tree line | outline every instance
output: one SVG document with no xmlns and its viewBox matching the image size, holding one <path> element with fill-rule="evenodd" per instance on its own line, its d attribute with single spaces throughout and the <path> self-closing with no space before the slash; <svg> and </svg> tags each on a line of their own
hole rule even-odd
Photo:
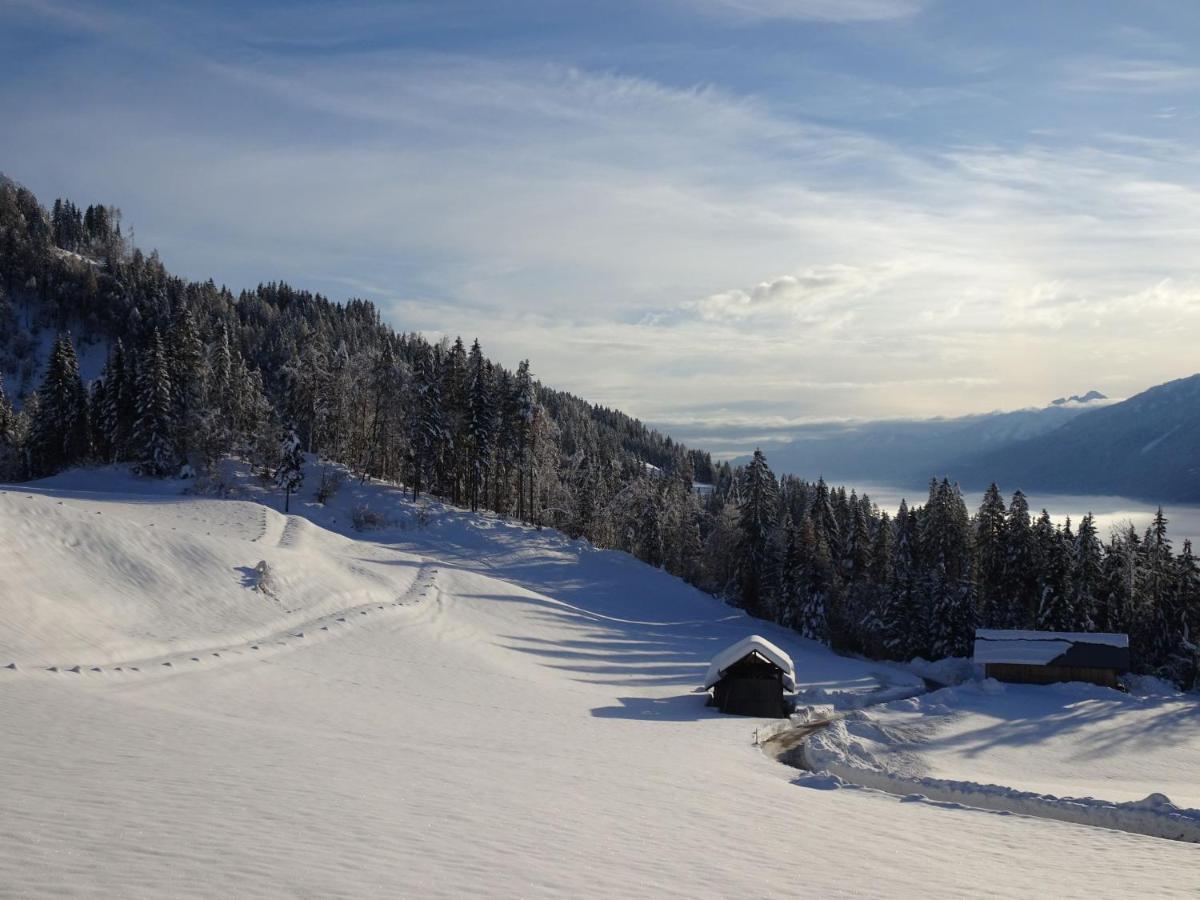
<svg viewBox="0 0 1200 900">
<path fill-rule="evenodd" d="M 555 527 L 603 547 L 624 550 L 750 611 L 842 650 L 895 659 L 968 655 L 975 626 L 1128 631 L 1137 668 L 1186 682 L 1195 679 L 1196 652 L 1191 636 L 1200 624 L 1200 580 L 1189 543 L 1174 553 L 1162 514 L 1143 535 L 1126 528 L 1103 540 L 1091 516 L 1059 527 L 1044 513 L 1034 518 L 1019 490 L 1007 504 L 994 486 L 973 516 L 954 484 L 934 481 L 923 506 L 902 505 L 894 518 L 852 491 L 772 473 L 761 451 L 744 468 L 716 462 L 625 415 L 542 385 L 524 360 L 511 370 L 485 357 L 479 341 L 433 340 L 387 327 L 372 304 L 358 299 L 340 303 L 275 282 L 235 295 L 225 287 L 171 277 L 154 252 L 146 256 L 121 233 L 119 209 L 58 200 L 50 212 L 19 185 L 0 181 L 0 375 L 16 386 L 14 405 L 0 376 L 0 479 L 38 478 L 78 464 L 127 463 L 149 476 L 204 473 L 226 454 L 240 456 L 292 492 L 303 451 L 341 462 L 360 476 L 390 481 L 461 506 Z M 42 371 L 37 371 L 38 342 L 57 333 Z M 102 364 L 95 378 L 83 379 L 80 356 Z"/>
</svg>

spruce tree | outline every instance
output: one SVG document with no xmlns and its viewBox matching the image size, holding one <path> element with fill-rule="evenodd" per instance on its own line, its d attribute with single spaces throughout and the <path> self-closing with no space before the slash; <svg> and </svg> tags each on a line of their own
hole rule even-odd
<svg viewBox="0 0 1200 900">
<path fill-rule="evenodd" d="M 745 472 L 740 511 L 740 524 L 743 542 L 741 582 L 743 603 L 753 616 L 760 613 L 763 597 L 764 578 L 769 560 L 769 542 L 777 521 L 778 507 L 778 489 L 776 480 L 767 463 L 766 456 L 757 448 Z"/>
<path fill-rule="evenodd" d="M 1038 630 L 1069 632 L 1078 629 L 1080 617 L 1074 606 L 1074 595 L 1071 583 L 1072 555 L 1074 537 L 1069 530 L 1069 522 L 1065 535 L 1054 526 L 1047 511 L 1043 510 L 1034 528 L 1035 538 L 1038 544 L 1039 572 L 1039 605 L 1036 623 Z"/>
<path fill-rule="evenodd" d="M 18 441 L 18 417 L 6 392 L 3 376 L 0 372 L 0 479 L 5 480 L 15 479 L 21 476 L 21 468 Z"/>
<path fill-rule="evenodd" d="M 1018 489 L 1011 499 L 1005 527 L 1006 549 L 1004 586 L 1002 600 L 1007 608 L 999 610 L 995 620 L 996 627 L 1013 628 L 1030 628 L 1034 626 L 1038 605 L 1037 574 L 1037 562 L 1035 544 L 1028 504 L 1024 494 Z"/>
<path fill-rule="evenodd" d="M 469 478 L 468 499 L 472 510 L 478 510 L 491 456 L 494 425 L 494 401 L 491 388 L 491 374 L 482 353 L 479 342 L 476 338 L 471 347 L 468 364 L 467 407 L 467 435 Z"/>
<path fill-rule="evenodd" d="M 1006 574 L 1007 551 L 1006 508 L 997 485 L 993 482 L 986 492 L 975 520 L 975 542 L 980 612 L 981 623 L 988 628 L 1004 627 L 1012 619 L 1007 608 L 1010 601 L 1007 593 Z"/>
<path fill-rule="evenodd" d="M 208 390 L 206 353 L 193 317 L 188 307 L 183 307 L 172 325 L 168 353 L 169 376 L 173 400 L 172 418 L 175 424 L 178 457 L 186 459 L 197 443 L 203 443 L 201 432 Z"/>
<path fill-rule="evenodd" d="M 444 424 L 441 391 L 441 381 L 432 352 L 426 344 L 418 346 L 413 375 L 414 402 L 410 408 L 408 427 L 409 474 L 414 500 L 418 499 L 421 493 L 438 467 L 440 455 L 446 432 Z"/>
<path fill-rule="evenodd" d="M 89 449 L 88 400 L 80 375 L 75 351 L 69 335 L 63 334 L 55 341 L 44 380 L 38 391 L 39 403 L 37 418 L 32 421 L 31 456 L 35 472 L 44 475 L 53 473 L 82 461 Z"/>
<path fill-rule="evenodd" d="M 304 460 L 302 446 L 294 428 L 288 428 L 280 443 L 279 456 L 280 460 L 274 475 L 275 484 L 285 491 L 285 514 L 290 512 L 290 495 L 300 488 L 304 479 Z"/>
<path fill-rule="evenodd" d="M 137 416 L 133 431 L 133 439 L 136 449 L 139 471 L 145 474 L 163 476 L 174 472 L 178 463 L 174 430 L 172 394 L 167 355 L 160 332 L 156 328 L 138 366 Z"/>
<path fill-rule="evenodd" d="M 1071 577 L 1072 605 L 1076 619 L 1076 627 L 1086 631 L 1095 631 L 1098 612 L 1103 607 L 1104 583 L 1104 568 L 1103 548 L 1098 538 L 1093 515 L 1089 512 L 1081 520 L 1074 541 Z"/>
</svg>

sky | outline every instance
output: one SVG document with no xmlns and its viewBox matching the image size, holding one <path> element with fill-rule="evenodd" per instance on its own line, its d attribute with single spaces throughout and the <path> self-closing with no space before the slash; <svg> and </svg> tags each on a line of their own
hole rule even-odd
<svg viewBox="0 0 1200 900">
<path fill-rule="evenodd" d="M 1094 388 L 1119 397 L 1194 372 L 1200 325 L 1200 222 L 1200 5 L 1180 2 L 985 2 L 981 0 L 441 0 L 383 3 L 88 3 L 71 0 L 0 0 L 0 171 L 32 188 L 47 205 L 56 197 L 118 205 L 141 247 L 157 249 L 172 272 L 241 288 L 276 279 L 338 299 L 370 298 L 397 329 L 480 338 L 488 354 L 510 366 L 526 356 L 542 381 L 663 426 L 682 439 L 751 442 L 806 422 L 848 418 L 921 417 L 1033 406 Z"/>
</svg>

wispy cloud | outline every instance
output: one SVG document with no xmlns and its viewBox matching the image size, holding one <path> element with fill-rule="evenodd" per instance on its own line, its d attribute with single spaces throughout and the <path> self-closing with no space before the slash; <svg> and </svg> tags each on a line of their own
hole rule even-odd
<svg viewBox="0 0 1200 900">
<path fill-rule="evenodd" d="M 1158 59 L 1129 59 L 1089 58 L 1071 63 L 1067 83 L 1070 88 L 1083 91 L 1122 91 L 1140 93 L 1158 93 L 1200 88 L 1200 67 L 1190 64 Z"/>
<path fill-rule="evenodd" d="M 803 89 L 773 92 L 734 79 L 716 65 L 638 67 L 616 52 L 598 61 L 521 48 L 409 47 L 404 41 L 345 45 L 330 53 L 271 52 L 271 39 L 302 40 L 321 35 L 320 16 L 297 7 L 278 31 L 261 15 L 245 29 L 251 44 L 228 41 L 232 20 L 205 25 L 216 38 L 179 37 L 180 23 L 166 15 L 146 47 L 108 36 L 64 61 L 50 52 L 27 59 L 0 88 L 0 119 L 22 126 L 0 132 L 4 168 L 44 194 L 120 203 L 145 243 L 158 246 L 169 266 L 194 277 L 216 276 L 235 287 L 285 277 L 340 298 L 353 292 L 376 300 L 399 328 L 481 336 L 488 350 L 509 363 L 529 355 L 546 381 L 656 421 L 752 424 L 875 415 L 936 415 L 1036 403 L 1086 387 L 1123 389 L 1184 373 L 1200 328 L 1192 248 L 1200 237 L 1200 159 L 1187 132 L 1137 130 L 1126 110 L 1092 129 L 1060 127 L 1064 112 L 1108 97 L 1052 85 L 1062 96 L 1023 129 L 996 135 L 991 119 L 1036 109 L 982 83 L 925 83 L 928 73 L 874 89 L 871 65 L 844 78 L 834 70 L 818 116 L 796 101 Z M 928 99 L 892 119 L 875 113 L 909 92 Z M 359 38 L 368 16 L 340 21 L 329 36 Z M 790 17 L 817 20 L 832 4 L 787 5 Z M 853 14 L 881 20 L 905 4 L 868 4 Z M 788 55 L 771 59 L 772 77 L 792 73 Z M 155 77 L 128 77 L 143 52 Z M 727 36 L 754 30 L 689 24 Z"/>
</svg>

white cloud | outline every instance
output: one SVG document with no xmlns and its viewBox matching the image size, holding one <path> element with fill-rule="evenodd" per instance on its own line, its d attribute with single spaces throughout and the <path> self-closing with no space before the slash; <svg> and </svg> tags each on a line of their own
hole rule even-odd
<svg viewBox="0 0 1200 900">
<path fill-rule="evenodd" d="M 1114 392 L 1187 373 L 1199 326 L 1193 248 L 1200 237 L 1200 167 L 1188 142 L 1110 135 L 1093 139 L 1032 136 L 1025 145 L 915 145 L 860 129 L 814 124 L 765 100 L 702 83 L 684 87 L 582 67 L 444 55 L 352 52 L 306 57 L 302 64 L 254 54 L 164 69 L 155 83 L 117 91 L 102 67 L 78 63 L 48 103 L 43 79 L 0 91 L 1 117 L 23 125 L 0 134 L 0 157 L 48 199 L 60 194 L 119 203 L 145 243 L 160 248 L 168 265 L 194 277 L 218 276 L 235 288 L 281 277 L 342 297 L 351 292 L 377 300 L 398 327 L 474 335 L 509 365 L 528 355 L 545 381 L 650 419 L 764 421 L 890 415 L 930 415 L 1029 405 L 1084 385 Z"/>
<path fill-rule="evenodd" d="M 1158 93 L 1166 91 L 1193 90 L 1200 85 L 1200 67 L 1167 59 L 1129 59 L 1090 58 L 1074 61 L 1070 64 L 1067 83 L 1070 88 L 1083 91 L 1121 91 L 1137 93 Z"/>
</svg>

